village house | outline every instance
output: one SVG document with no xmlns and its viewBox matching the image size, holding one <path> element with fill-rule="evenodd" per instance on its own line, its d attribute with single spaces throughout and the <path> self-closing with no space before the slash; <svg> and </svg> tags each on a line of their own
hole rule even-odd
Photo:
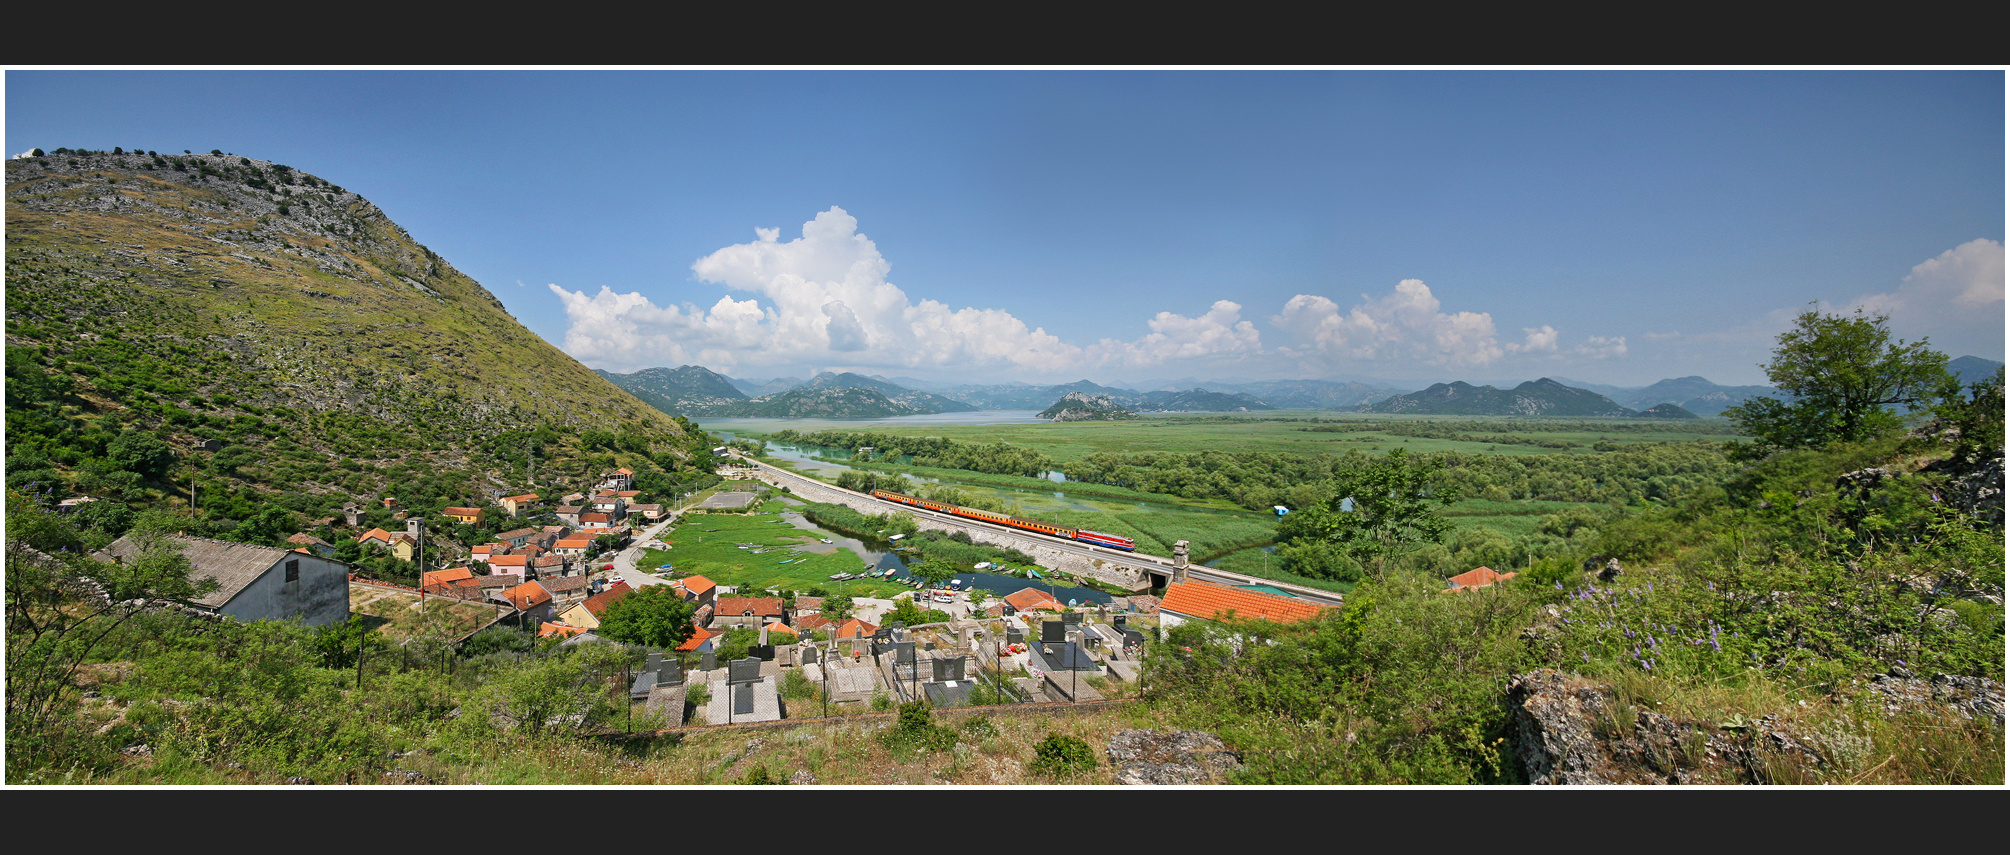
<svg viewBox="0 0 2010 855">
<path fill-rule="evenodd" d="M 582 602 L 592 595 L 588 578 L 584 576 L 560 576 L 556 577 L 540 577 L 535 581 L 552 595 L 553 600 L 552 609 L 555 614 Z"/>
<path fill-rule="evenodd" d="M 519 528 L 496 535 L 497 540 L 508 543 L 514 548 L 520 548 L 530 544 L 539 533 L 538 529 L 530 528 Z"/>
<path fill-rule="evenodd" d="M 591 549 L 595 538 L 591 536 L 577 534 L 570 537 L 559 540 L 554 546 L 553 552 L 559 555 L 578 560 L 583 560 L 587 553 Z"/>
<path fill-rule="evenodd" d="M 447 507 L 442 509 L 441 514 L 464 524 L 481 525 L 486 511 L 480 508 L 458 507 Z"/>
<path fill-rule="evenodd" d="M 683 653 L 702 652 L 713 649 L 711 642 L 719 635 L 723 635 L 723 631 L 715 632 L 708 630 L 701 624 L 694 627 L 692 635 L 685 641 L 674 648 L 675 652 Z"/>
<path fill-rule="evenodd" d="M 770 597 L 751 598 L 741 597 L 722 597 L 717 599 L 709 626 L 713 628 L 730 628 L 734 627 L 757 628 L 764 624 L 781 622 L 785 616 L 780 598 Z"/>
<path fill-rule="evenodd" d="M 532 493 L 527 493 L 522 495 L 506 496 L 499 499 L 498 503 L 510 517 L 515 518 L 521 512 L 533 506 L 539 498 L 538 494 Z"/>
<path fill-rule="evenodd" d="M 602 489 L 615 490 L 627 490 L 633 488 L 633 473 L 625 468 L 619 468 L 604 478 L 602 485 Z"/>
<path fill-rule="evenodd" d="M 1044 610 L 1059 613 L 1065 611 L 1065 607 L 1051 595 L 1044 590 L 1028 587 L 1002 598 L 1007 608 L 1004 613 L 1008 615 L 1037 610 Z"/>
<path fill-rule="evenodd" d="M 366 546 L 388 550 L 392 536 L 390 533 L 380 528 L 373 528 L 353 538 L 355 541 Z"/>
<path fill-rule="evenodd" d="M 1516 572 L 1500 573 L 1486 566 L 1482 566 L 1451 577 L 1447 581 L 1449 586 L 1448 590 L 1454 591 L 1486 587 L 1516 576 Z"/>
<path fill-rule="evenodd" d="M 581 525 L 580 515 L 586 509 L 578 505 L 566 504 L 556 508 L 555 513 L 559 520 L 567 526 L 575 528 Z"/>
<path fill-rule="evenodd" d="M 518 611 L 521 619 L 528 621 L 548 621 L 552 616 L 552 594 L 536 581 L 529 581 L 507 589 L 498 594 L 498 599 L 509 604 Z"/>
<path fill-rule="evenodd" d="M 637 504 L 627 508 L 631 513 L 642 516 L 646 521 L 653 522 L 660 521 L 665 515 L 665 508 L 660 504 Z"/>
<path fill-rule="evenodd" d="M 451 586 L 460 581 L 473 579 L 474 575 L 470 568 L 464 566 L 432 571 L 426 571 L 421 574 L 421 590 L 437 587 L 446 587 Z"/>
<path fill-rule="evenodd" d="M 599 618 L 606 610 L 608 606 L 632 593 L 633 589 L 624 581 L 615 583 L 602 592 L 587 598 L 578 604 L 560 613 L 559 619 L 569 625 L 591 630 L 599 627 L 600 623 Z"/>
<path fill-rule="evenodd" d="M 332 545 L 312 535 L 301 531 L 287 538 L 287 542 L 306 549 L 312 554 L 325 558 L 333 558 L 335 550 Z"/>
<path fill-rule="evenodd" d="M 298 619 L 316 628 L 346 621 L 349 616 L 349 566 L 342 562 L 284 549 L 178 535 L 171 537 L 191 564 L 191 578 L 216 580 L 220 587 L 193 602 L 198 610 L 229 616 L 242 621 Z M 130 534 L 113 542 L 93 557 L 122 564 L 136 560 L 142 548 Z"/>
<path fill-rule="evenodd" d="M 694 603 L 701 607 L 709 607 L 715 605 L 717 598 L 717 584 L 703 575 L 694 575 L 681 580 L 673 581 L 672 585 L 686 600 Z"/>
</svg>

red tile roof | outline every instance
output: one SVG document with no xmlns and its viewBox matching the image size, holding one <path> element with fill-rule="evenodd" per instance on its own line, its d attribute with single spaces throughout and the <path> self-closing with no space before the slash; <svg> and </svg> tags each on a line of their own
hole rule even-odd
<svg viewBox="0 0 2010 855">
<path fill-rule="evenodd" d="M 722 597 L 717 600 L 715 607 L 715 615 L 724 616 L 742 616 L 751 615 L 761 617 L 774 617 L 779 618 L 783 616 L 782 600 L 774 597 L 751 598 L 741 597 Z"/>
<path fill-rule="evenodd" d="M 767 628 L 772 632 L 781 632 L 800 637 L 800 633 L 796 630 L 782 623 L 767 624 Z"/>
<path fill-rule="evenodd" d="M 503 591 L 503 596 L 515 607 L 520 610 L 526 610 L 551 601 L 551 594 L 535 581 L 531 581 Z"/>
<path fill-rule="evenodd" d="M 1310 618 L 1321 612 L 1319 607 L 1306 601 L 1206 583 L 1188 582 L 1169 585 L 1160 606 L 1161 610 L 1197 618 L 1214 619 L 1232 610 L 1238 619 L 1266 619 L 1279 622 L 1291 622 Z"/>
<path fill-rule="evenodd" d="M 520 502 L 539 499 L 539 495 L 534 493 L 528 493 L 520 495 L 505 497 L 505 500 Z"/>
<path fill-rule="evenodd" d="M 1487 567 L 1482 566 L 1469 571 L 1450 577 L 1448 581 L 1453 589 L 1485 587 L 1513 577 L 1518 574 L 1511 572 L 1502 574 Z"/>
<path fill-rule="evenodd" d="M 694 596 L 700 596 L 716 587 L 716 583 L 708 578 L 701 575 L 695 575 L 681 580 L 682 586 Z"/>
<path fill-rule="evenodd" d="M 690 652 L 695 651 L 708 639 L 716 635 L 722 635 L 723 632 L 713 633 L 701 626 L 695 628 L 691 637 L 674 649 L 679 652 Z"/>
<path fill-rule="evenodd" d="M 1004 597 L 1005 602 L 1018 611 L 1026 611 L 1038 608 L 1060 611 L 1065 608 L 1062 604 L 1044 590 L 1028 587 Z"/>
<path fill-rule="evenodd" d="M 473 574 L 468 567 L 455 567 L 436 571 L 427 571 L 422 574 L 422 587 L 450 584 L 459 580 L 469 579 L 473 578 Z"/>
<path fill-rule="evenodd" d="M 587 630 L 561 623 L 541 622 L 537 634 L 538 639 L 553 636 L 571 636 L 586 632 Z"/>
<path fill-rule="evenodd" d="M 597 616 L 603 614 L 607 607 L 614 602 L 623 598 L 634 590 L 624 581 L 619 581 L 600 593 L 588 598 L 583 604 L 591 613 Z"/>
</svg>

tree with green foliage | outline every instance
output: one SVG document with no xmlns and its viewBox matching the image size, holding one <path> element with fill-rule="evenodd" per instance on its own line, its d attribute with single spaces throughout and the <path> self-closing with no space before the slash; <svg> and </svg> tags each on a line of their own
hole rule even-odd
<svg viewBox="0 0 2010 855">
<path fill-rule="evenodd" d="M 1990 379 L 1969 385 L 1969 396 L 1951 395 L 1935 410 L 1938 416 L 1959 432 L 1954 455 L 1957 460 L 1968 461 L 2003 455 L 2005 444 L 2005 370 L 2000 366 Z"/>
<path fill-rule="evenodd" d="M 110 443 L 106 451 L 107 457 L 121 469 L 139 474 L 143 477 L 153 477 L 163 473 L 173 460 L 173 455 L 166 443 L 152 433 L 138 430 L 126 430 Z"/>
<path fill-rule="evenodd" d="M 1436 474 L 1444 462 L 1411 458 L 1400 448 L 1381 459 L 1369 461 L 1365 466 L 1337 473 L 1331 483 L 1330 497 L 1325 503 L 1287 514 L 1278 525 L 1278 543 L 1288 545 L 1310 542 L 1330 544 L 1365 566 L 1372 558 L 1379 573 L 1389 557 L 1415 544 L 1437 542 L 1452 526 L 1436 513 L 1438 508 L 1456 501 L 1456 492 L 1437 483 Z"/>
<path fill-rule="evenodd" d="M 690 638 L 694 630 L 695 605 L 685 599 L 669 585 L 648 585 L 610 604 L 600 619 L 599 634 L 617 640 L 663 648 L 673 648 Z"/>
<path fill-rule="evenodd" d="M 848 595 L 839 595 L 825 598 L 820 611 L 822 615 L 834 621 L 842 621 L 851 617 L 854 612 L 854 604 L 852 598 Z"/>
<path fill-rule="evenodd" d="M 1756 440 L 1758 450 L 1821 447 L 1833 442 L 1856 442 L 1897 430 L 1903 422 L 1889 407 L 1925 408 L 1954 394 L 1956 386 L 1946 370 L 1947 356 L 1931 349 L 1925 339 L 1912 343 L 1892 340 L 1884 314 L 1829 315 L 1810 309 L 1796 318 L 1793 328 L 1781 334 L 1772 360 L 1764 366 L 1769 382 L 1792 397 L 1789 402 L 1769 397 L 1757 397 L 1723 412 Z"/>
<path fill-rule="evenodd" d="M 907 565 L 908 572 L 916 578 L 931 586 L 942 585 L 955 575 L 957 570 L 956 566 L 945 560 L 933 558 L 925 558 Z"/>
<path fill-rule="evenodd" d="M 71 697 L 77 670 L 103 638 L 137 615 L 166 603 L 187 604 L 218 586 L 214 579 L 191 579 L 192 566 L 171 537 L 178 519 L 154 510 L 140 515 L 130 533 L 140 544 L 139 554 L 129 563 L 101 562 L 83 554 L 85 539 L 73 523 L 18 492 L 9 491 L 6 509 L 6 701 L 10 768 L 17 750 L 33 754 L 42 741 L 43 729 Z"/>
</svg>

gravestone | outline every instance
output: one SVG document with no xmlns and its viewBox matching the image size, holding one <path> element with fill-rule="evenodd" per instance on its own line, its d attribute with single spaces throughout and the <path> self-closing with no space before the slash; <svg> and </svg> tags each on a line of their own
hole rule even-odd
<svg viewBox="0 0 2010 855">
<path fill-rule="evenodd" d="M 1056 621 L 1046 621 L 1041 624 L 1041 643 L 1045 644 L 1062 642 L 1066 640 L 1067 626 L 1064 622 Z"/>
<path fill-rule="evenodd" d="M 933 676 L 936 682 L 960 681 L 965 679 L 965 664 L 966 660 L 962 657 L 946 657 L 932 660 Z"/>
</svg>

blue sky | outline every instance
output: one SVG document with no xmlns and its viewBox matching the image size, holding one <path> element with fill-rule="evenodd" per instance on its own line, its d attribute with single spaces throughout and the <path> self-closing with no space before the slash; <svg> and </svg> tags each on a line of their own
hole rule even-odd
<svg viewBox="0 0 2010 855">
<path fill-rule="evenodd" d="M 92 71 L 12 69 L 5 73 L 6 152 L 55 147 L 221 150 L 300 168 L 367 196 L 422 242 L 491 289 L 526 326 L 591 366 L 617 371 L 695 363 L 748 379 L 838 370 L 944 380 L 1057 382 L 1325 377 L 1508 382 L 1550 375 L 1627 386 L 1696 373 L 1725 384 L 1759 383 L 1774 337 L 1806 306 L 1885 311 L 1898 337 L 1927 338 L 1947 354 L 2004 359 L 2005 92 L 2003 71 Z"/>
</svg>

